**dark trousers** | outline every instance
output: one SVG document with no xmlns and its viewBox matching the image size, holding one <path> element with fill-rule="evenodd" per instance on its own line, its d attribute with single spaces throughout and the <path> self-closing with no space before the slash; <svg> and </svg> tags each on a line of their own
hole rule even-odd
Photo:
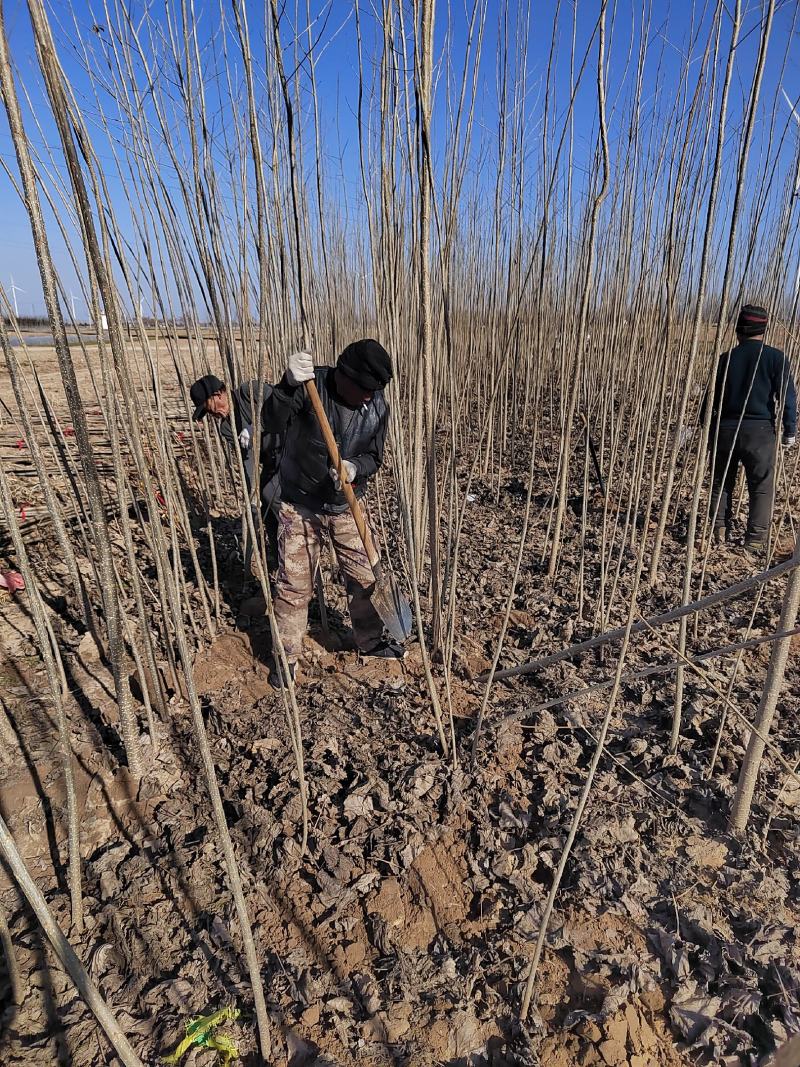
<svg viewBox="0 0 800 1067">
<path fill-rule="evenodd" d="M 268 568 L 272 570 L 277 566 L 278 556 L 278 517 L 281 501 L 279 473 L 269 478 L 264 477 L 263 467 L 260 473 L 261 514 L 267 540 Z M 249 454 L 245 461 L 245 472 L 249 489 L 251 483 L 253 463 Z M 249 566 L 252 551 L 249 545 L 246 554 L 246 570 Z M 257 514 L 255 504 L 252 509 L 254 524 L 257 527 Z"/>
<path fill-rule="evenodd" d="M 744 467 L 749 497 L 749 507 L 746 540 L 766 540 L 770 526 L 774 484 L 775 434 L 770 421 L 742 420 L 740 427 L 733 423 L 720 423 L 716 452 L 713 458 L 711 507 L 712 522 L 715 529 L 730 527 L 733 496 L 740 463 Z"/>
<path fill-rule="evenodd" d="M 275 473 L 273 477 L 262 483 L 261 494 L 261 507 L 268 547 L 268 565 L 271 570 L 277 566 L 278 556 L 278 518 L 281 504 L 280 481 L 279 475 Z"/>
</svg>

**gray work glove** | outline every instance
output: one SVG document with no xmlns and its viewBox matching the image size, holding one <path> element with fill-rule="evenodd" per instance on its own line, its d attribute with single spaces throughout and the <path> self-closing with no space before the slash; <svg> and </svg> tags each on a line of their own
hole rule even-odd
<svg viewBox="0 0 800 1067">
<path fill-rule="evenodd" d="M 314 368 L 312 355 L 306 351 L 299 351 L 289 356 L 287 367 L 286 376 L 290 385 L 294 386 L 298 386 L 305 382 L 310 381 L 314 378 Z"/>
<path fill-rule="evenodd" d="M 794 435 L 790 436 L 790 435 L 784 434 L 782 438 L 782 445 L 787 448 L 790 448 L 794 446 L 796 442 L 796 438 Z"/>
<path fill-rule="evenodd" d="M 238 439 L 242 451 L 246 452 L 249 450 L 251 439 L 251 432 L 249 427 L 245 427 L 241 432 Z"/>
<path fill-rule="evenodd" d="M 679 450 L 684 449 L 689 443 L 694 432 L 694 426 L 684 426 L 681 431 L 679 441 Z"/>
<path fill-rule="evenodd" d="M 351 461 L 343 460 L 342 463 L 347 483 L 351 483 L 355 481 L 357 474 L 357 470 L 355 466 Z M 342 486 L 338 470 L 334 467 L 330 467 L 329 472 L 330 476 L 334 482 L 337 490 L 341 490 Z"/>
</svg>

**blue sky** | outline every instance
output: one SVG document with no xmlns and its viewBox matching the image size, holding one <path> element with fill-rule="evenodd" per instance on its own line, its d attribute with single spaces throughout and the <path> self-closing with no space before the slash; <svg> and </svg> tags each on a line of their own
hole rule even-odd
<svg viewBox="0 0 800 1067">
<path fill-rule="evenodd" d="M 338 0 L 325 4 L 310 0 L 320 44 L 317 77 L 323 115 L 324 155 L 330 179 L 355 213 L 361 211 L 356 116 L 358 65 L 353 3 Z M 566 105 L 572 4 L 555 0 L 532 0 L 526 74 L 527 119 L 533 168 L 538 150 L 548 52 L 557 6 L 556 65 L 560 115 Z M 682 56 L 689 48 L 692 25 L 708 25 L 714 5 L 677 0 L 670 5 L 655 2 L 651 19 L 649 60 L 644 95 L 645 105 L 651 100 L 657 75 L 664 85 L 664 102 L 681 89 L 678 79 Z M 14 278 L 21 315 L 42 312 L 43 305 L 26 214 L 5 173 L 0 174 L 0 281 L 7 289 Z M 508 5 L 489 2 L 478 95 L 475 161 L 483 144 L 484 172 L 473 179 L 486 182 L 491 176 L 492 153 L 484 147 L 497 137 L 497 44 L 504 14 L 508 20 L 510 48 L 522 48 L 516 29 L 524 12 L 511 0 Z M 784 0 L 778 8 L 762 94 L 763 114 L 767 116 L 782 85 L 793 99 L 800 97 L 800 40 L 795 23 L 797 10 L 794 0 Z M 50 6 L 62 63 L 91 119 L 95 106 L 89 95 L 89 85 L 74 52 L 73 18 L 102 70 L 104 39 L 91 28 L 104 21 L 89 4 L 65 5 L 58 0 Z M 632 48 L 634 59 L 641 31 L 641 5 L 630 0 L 621 0 L 609 8 L 608 45 L 608 106 L 621 105 L 631 88 L 634 67 L 625 63 Z M 42 96 L 25 3 L 6 3 L 6 25 L 19 79 L 29 94 L 44 133 L 30 127 L 31 141 L 38 150 L 57 141 Z M 445 91 L 450 56 L 450 76 L 458 78 L 467 34 L 467 5 L 438 3 L 436 43 L 438 88 L 434 150 L 443 127 Z M 750 1 L 743 4 L 744 26 L 731 101 L 731 124 L 735 128 L 752 76 L 763 4 Z M 590 70 L 575 107 L 575 158 L 577 187 L 589 165 L 595 146 L 596 118 L 594 79 Z M 219 61 L 219 5 L 198 3 L 199 38 L 208 60 L 207 75 Z M 599 0 L 577 0 L 578 14 L 576 52 L 581 55 L 593 33 L 599 9 Z M 78 284 L 56 228 L 50 226 L 54 252 L 66 288 L 77 292 Z M 361 1 L 360 12 L 364 51 L 368 62 L 373 54 L 376 27 L 371 5 Z M 247 5 L 257 65 L 263 50 L 263 3 Z M 112 198 L 120 191 L 109 149 L 95 125 L 96 149 L 105 166 Z M 0 158 L 15 173 L 14 154 L 4 115 L 0 113 Z M 612 159 L 625 147 L 626 128 L 612 117 L 610 136 Z M 791 129 L 780 162 L 787 174 L 794 164 L 797 140 Z M 230 102 L 222 91 L 216 118 L 223 125 Z M 752 154 L 755 161 L 767 126 L 762 121 L 757 130 Z M 789 121 L 789 108 L 781 101 L 777 114 L 782 123 Z M 163 24 L 163 2 L 148 9 Z M 790 52 L 782 82 L 780 68 L 785 48 Z M 208 91 L 213 100 L 215 82 L 209 77 Z M 290 39 L 288 22 L 284 27 L 284 43 Z M 723 39 L 727 40 L 728 20 L 724 18 Z M 133 1 L 130 8 L 142 11 L 143 5 Z M 221 5 L 230 18 L 230 6 Z"/>
</svg>

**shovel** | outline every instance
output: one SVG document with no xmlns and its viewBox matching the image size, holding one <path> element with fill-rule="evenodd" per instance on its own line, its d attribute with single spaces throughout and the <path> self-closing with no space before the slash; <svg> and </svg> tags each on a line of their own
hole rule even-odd
<svg viewBox="0 0 800 1067">
<path fill-rule="evenodd" d="M 359 503 L 350 484 L 345 480 L 340 453 L 314 381 L 306 381 L 306 390 L 319 423 L 332 464 L 339 473 L 342 489 L 352 514 L 373 573 L 375 584 L 370 599 L 373 606 L 388 632 L 395 641 L 402 642 L 410 635 L 412 627 L 412 617 L 410 605 L 398 588 L 391 575 L 385 573 Z"/>
</svg>

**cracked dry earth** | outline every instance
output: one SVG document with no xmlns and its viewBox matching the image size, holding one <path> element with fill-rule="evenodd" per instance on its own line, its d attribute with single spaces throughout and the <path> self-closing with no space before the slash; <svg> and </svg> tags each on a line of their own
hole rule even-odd
<svg viewBox="0 0 800 1067">
<path fill-rule="evenodd" d="M 520 492 L 513 481 L 505 486 L 488 522 L 479 497 L 465 530 L 473 561 L 464 574 L 452 696 L 461 765 L 455 770 L 441 759 L 417 645 L 404 664 L 363 664 L 352 651 L 334 651 L 313 625 L 301 678 L 301 709 L 310 815 L 308 852 L 301 856 L 297 774 L 281 701 L 267 685 L 268 633 L 259 599 L 230 594 L 218 637 L 196 650 L 195 673 L 248 902 L 273 1026 L 274 1061 L 302 1065 L 592 1065 L 654 1067 L 715 1063 L 738 1067 L 765 1063 L 800 1027 L 798 790 L 779 769 L 768 756 L 750 834 L 739 841 L 725 834 L 725 819 L 746 737 L 738 720 L 729 722 L 713 776 L 706 776 L 721 711 L 714 688 L 726 683 L 733 656 L 688 679 L 684 739 L 677 757 L 666 756 L 671 698 L 669 675 L 629 683 L 621 695 L 595 786 L 556 903 L 530 1016 L 523 1027 L 516 1016 L 546 897 L 591 756 L 605 693 L 540 711 L 537 705 L 614 674 L 613 650 L 561 663 L 532 678 L 497 684 L 476 768 L 470 769 L 471 732 L 483 689 L 474 679 L 490 660 L 519 527 Z M 187 705 L 177 691 L 156 739 L 147 738 L 150 772 L 134 797 L 114 743 L 110 674 L 91 654 L 67 602 L 59 615 L 75 702 L 69 707 L 78 770 L 87 930 L 72 942 L 146 1064 L 173 1050 L 189 1017 L 232 1003 L 244 1010 L 225 1030 L 235 1038 L 244 1064 L 255 1063 L 256 1038 L 236 921 L 204 790 Z M 70 929 L 64 881 L 65 835 L 55 735 L 23 599 L 3 606 L 1 804 L 22 851 L 63 928 Z M 8 1065 L 69 1064 L 80 1067 L 114 1062 L 106 1042 L 6 877 L 0 889 L 23 976 L 25 998 L 17 1009 L 9 1003 L 8 978 L 0 965 L 0 1061 Z M 589 634 L 589 626 L 575 619 L 574 569 L 548 589 L 533 548 L 515 600 L 506 664 Z M 755 609 L 754 632 L 768 632 L 778 614 L 780 587 L 704 616 L 693 651 L 737 640 Z M 799 678 L 796 655 L 791 662 L 775 739 L 786 760 L 794 759 Z M 752 650 L 733 688 L 738 707 L 752 715 L 769 649 Z M 714 589 L 744 576 L 749 564 L 733 549 L 710 561 L 706 584 Z M 631 667 L 671 660 L 671 647 L 645 633 L 631 651 Z M 654 613 L 674 604 L 674 585 L 665 577 L 648 590 L 642 612 Z M 664 575 L 677 568 L 683 547 L 669 541 Z M 343 597 L 329 580 L 331 614 L 336 625 Z M 194 1049 L 183 1062 L 212 1065 L 214 1053 Z"/>
</svg>

